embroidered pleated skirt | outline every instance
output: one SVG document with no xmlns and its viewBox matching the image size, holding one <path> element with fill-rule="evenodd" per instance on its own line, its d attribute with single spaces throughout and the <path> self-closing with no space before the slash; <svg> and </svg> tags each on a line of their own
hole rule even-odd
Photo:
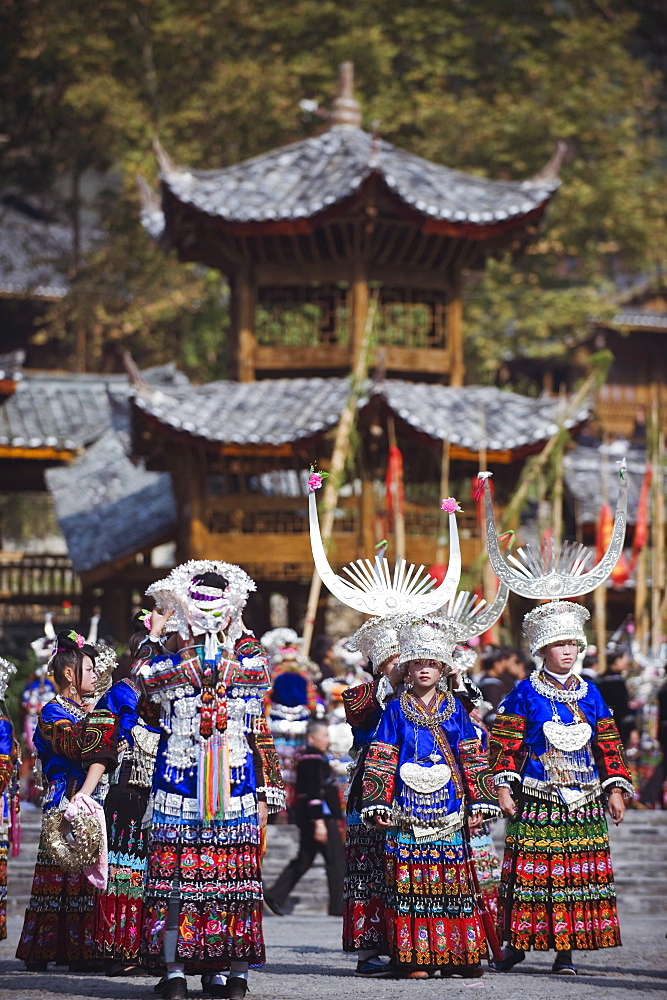
<svg viewBox="0 0 667 1000">
<path fill-rule="evenodd" d="M 61 964 L 77 963 L 94 959 L 94 890 L 82 873 L 66 872 L 52 860 L 46 849 L 43 832 L 39 845 L 31 895 L 16 955 L 27 964 L 46 962 Z"/>
<path fill-rule="evenodd" d="M 372 949 L 381 955 L 387 952 L 384 892 L 385 847 L 385 831 L 376 827 L 369 827 L 362 823 L 360 814 L 362 786 L 363 755 L 351 781 L 347 802 L 346 819 L 343 935 L 343 948 L 346 953 Z"/>
<path fill-rule="evenodd" d="M 99 954 L 106 959 L 128 963 L 138 961 L 147 863 L 148 831 L 141 828 L 150 790 L 122 783 L 111 787 L 105 801 L 105 812 L 107 820 L 108 856 L 108 881 L 106 891 L 98 894 L 95 912 L 95 944 Z"/>
<path fill-rule="evenodd" d="M 386 928 L 391 959 L 399 971 L 407 972 L 413 969 L 453 971 L 460 967 L 477 965 L 488 952 L 481 920 L 475 907 L 469 867 L 461 833 L 456 832 L 440 839 L 416 841 L 411 831 L 392 828 L 386 834 L 385 869 Z"/>
<path fill-rule="evenodd" d="M 621 944 L 606 819 L 601 798 L 569 811 L 564 804 L 521 794 L 515 817 L 508 822 L 506 842 L 499 892 L 498 929 L 502 939 L 518 949 L 592 950 Z"/>
<path fill-rule="evenodd" d="M 174 960 L 183 963 L 188 974 L 226 969 L 234 959 L 261 966 L 265 960 L 262 926 L 263 899 L 260 860 L 260 832 L 257 814 L 241 815 L 238 819 L 204 822 L 197 819 L 168 815 L 154 809 L 148 851 L 148 868 L 144 904 L 141 953 L 145 965 L 160 967 L 164 960 L 165 932 L 171 922 L 174 905 L 177 909 L 177 936 Z"/>
</svg>

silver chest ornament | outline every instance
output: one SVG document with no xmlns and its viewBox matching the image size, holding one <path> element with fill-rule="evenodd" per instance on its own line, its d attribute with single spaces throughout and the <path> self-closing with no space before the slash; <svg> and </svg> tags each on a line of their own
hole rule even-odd
<svg viewBox="0 0 667 1000">
<path fill-rule="evenodd" d="M 451 778 L 451 770 L 447 764 L 435 764 L 430 767 L 411 762 L 406 762 L 401 767 L 399 772 L 402 780 L 409 788 L 419 793 L 429 795 L 445 786 Z"/>
</svg>

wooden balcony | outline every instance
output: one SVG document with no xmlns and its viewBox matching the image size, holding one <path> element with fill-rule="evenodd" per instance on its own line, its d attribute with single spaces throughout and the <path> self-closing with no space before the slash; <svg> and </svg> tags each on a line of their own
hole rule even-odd
<svg viewBox="0 0 667 1000">
<path fill-rule="evenodd" d="M 597 393 L 595 407 L 601 429 L 605 433 L 630 438 L 635 424 L 635 418 L 638 410 L 643 410 L 646 416 L 650 416 L 654 396 L 652 386 L 648 384 L 605 384 Z M 667 386 L 661 385 L 659 389 L 659 406 L 662 417 L 662 429 L 667 433 Z"/>
<path fill-rule="evenodd" d="M 271 499 L 264 497 L 210 497 L 207 504 L 206 522 L 202 529 L 198 547 L 205 557 L 240 564 L 253 576 L 260 580 L 308 582 L 314 570 L 309 536 L 307 502 L 305 497 Z M 367 523 L 363 523 L 361 497 L 354 497 L 342 501 L 337 514 L 329 556 L 334 569 L 361 557 L 372 557 L 377 531 L 374 517 Z M 407 504 L 405 516 L 407 559 L 412 562 L 429 566 L 435 562 L 440 512 Z M 469 568 L 479 553 L 481 544 L 474 516 L 463 514 L 459 523 L 463 566 Z M 389 558 L 394 558 L 390 545 Z"/>
<path fill-rule="evenodd" d="M 45 605 L 60 604 L 64 601 L 78 603 L 81 591 L 80 577 L 74 572 L 68 557 L 60 555 L 14 553 L 0 553 L 0 603 L 6 603 L 27 605 L 36 604 Z"/>
</svg>

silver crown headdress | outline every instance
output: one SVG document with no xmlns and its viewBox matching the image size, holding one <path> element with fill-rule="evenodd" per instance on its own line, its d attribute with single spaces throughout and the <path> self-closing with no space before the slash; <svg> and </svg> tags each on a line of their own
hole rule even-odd
<svg viewBox="0 0 667 1000">
<path fill-rule="evenodd" d="M 409 615 L 403 615 L 396 625 L 399 643 L 399 666 L 416 659 L 433 659 L 445 664 L 452 670 L 454 669 L 453 653 L 458 637 L 458 631 L 455 623 L 436 616 L 420 616 L 416 619 Z"/>
<path fill-rule="evenodd" d="M 365 622 L 348 640 L 348 648 L 352 650 L 358 650 L 370 661 L 375 671 L 391 657 L 399 654 L 399 646 L 396 625 L 399 619 L 392 617 L 373 617 Z"/>
<path fill-rule="evenodd" d="M 620 470 L 620 484 L 612 534 L 607 550 L 599 562 L 591 568 L 592 552 L 580 543 L 564 542 L 557 551 L 553 539 L 545 540 L 537 551 L 530 545 L 517 549 L 517 556 L 510 555 L 506 561 L 500 551 L 488 480 L 484 481 L 487 549 L 491 566 L 498 577 L 515 594 L 534 599 L 560 600 L 582 596 L 597 588 L 609 577 L 622 551 L 626 531 L 627 486 L 626 470 L 624 462 Z"/>
<path fill-rule="evenodd" d="M 446 578 L 437 588 L 423 566 L 417 567 L 400 558 L 396 562 L 392 576 L 386 558 L 376 557 L 374 561 L 360 559 L 345 566 L 342 571 L 349 579 L 345 579 L 333 571 L 326 556 L 320 532 L 315 495 L 312 491 L 309 498 L 310 539 L 315 566 L 322 581 L 336 598 L 349 607 L 362 613 L 380 617 L 408 613 L 423 615 L 431 613 L 442 607 L 455 593 L 461 574 L 461 554 L 455 513 L 449 513 L 450 556 Z"/>
<path fill-rule="evenodd" d="M 10 677 L 18 671 L 14 663 L 4 658 L 0 657 L 0 701 L 3 701 L 6 695 Z"/>
<path fill-rule="evenodd" d="M 194 634 L 216 634 L 221 631 L 226 632 L 227 643 L 231 648 L 243 632 L 242 615 L 249 593 L 257 589 L 255 583 L 239 566 L 220 561 L 202 560 L 192 560 L 174 568 L 168 577 L 149 586 L 145 593 L 154 599 L 157 607 L 164 612 L 172 610 L 173 614 L 167 625 L 168 630 L 178 631 L 182 638 L 188 639 L 190 627 Z M 196 603 L 191 586 L 193 579 L 209 572 L 220 574 L 228 583 L 223 591 L 219 607 L 209 611 Z"/>
<path fill-rule="evenodd" d="M 576 641 L 579 650 L 582 654 L 588 646 L 583 624 L 591 617 L 588 611 L 583 605 L 570 601 L 554 601 L 536 607 L 524 616 L 523 632 L 528 640 L 533 656 L 539 655 L 541 650 L 549 644 L 569 639 Z"/>
</svg>

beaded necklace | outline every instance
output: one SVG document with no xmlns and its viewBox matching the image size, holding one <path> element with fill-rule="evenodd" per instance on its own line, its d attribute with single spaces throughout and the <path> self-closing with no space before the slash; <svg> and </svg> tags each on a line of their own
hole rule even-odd
<svg viewBox="0 0 667 1000">
<path fill-rule="evenodd" d="M 66 698 L 59 694 L 55 695 L 55 701 L 66 711 L 73 715 L 77 721 L 83 720 L 87 714 L 80 706 L 70 699 Z"/>
<path fill-rule="evenodd" d="M 406 718 L 415 725 L 432 729 L 437 729 L 450 718 L 456 707 L 455 699 L 450 692 L 445 692 L 441 709 L 432 713 L 425 709 L 421 711 L 412 705 L 410 696 L 408 692 L 403 692 L 400 698 L 401 708 Z"/>
<path fill-rule="evenodd" d="M 551 701 L 557 701 L 568 704 L 574 704 L 586 696 L 588 689 L 588 684 L 584 679 L 579 679 L 578 687 L 573 689 L 559 688 L 544 681 L 542 677 L 542 671 L 534 671 L 530 676 L 530 681 L 536 692 Z"/>
</svg>

